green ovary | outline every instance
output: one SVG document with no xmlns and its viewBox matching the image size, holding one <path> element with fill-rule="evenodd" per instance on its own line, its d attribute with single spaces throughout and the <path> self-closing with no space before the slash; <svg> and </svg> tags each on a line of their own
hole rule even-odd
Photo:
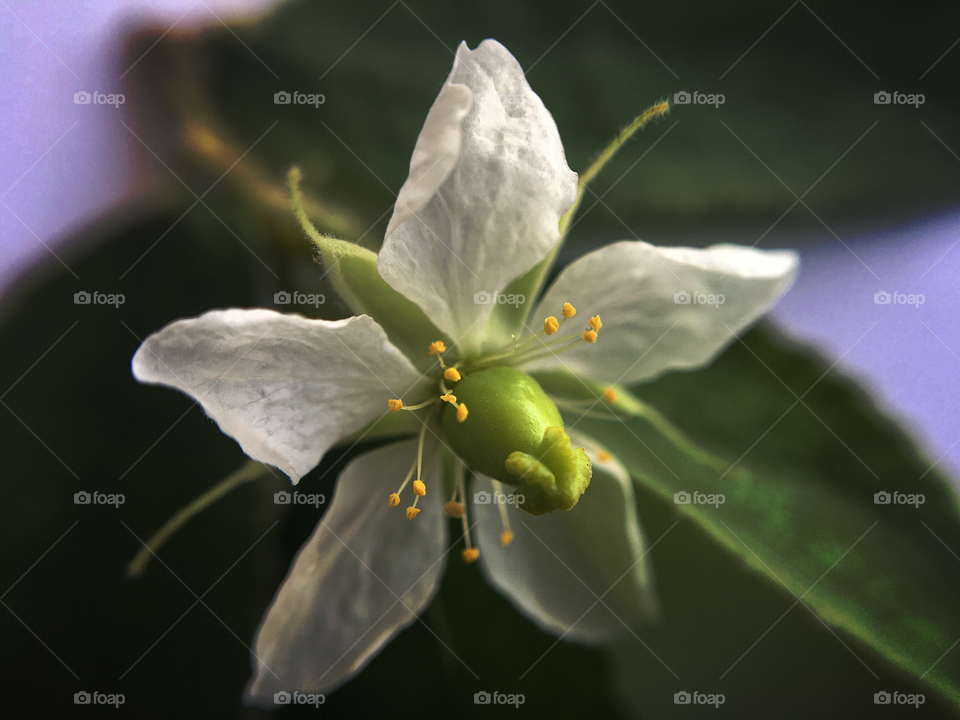
<svg viewBox="0 0 960 720">
<path fill-rule="evenodd" d="M 582 448 L 572 448 L 557 407 L 532 377 L 514 368 L 498 367 L 469 374 L 455 385 L 452 392 L 470 413 L 463 423 L 457 420 L 456 410 L 452 405 L 445 408 L 442 421 L 444 432 L 453 450 L 474 469 L 516 488 L 516 494 L 525 497 L 520 507 L 535 515 L 572 508 L 591 481 L 591 464 Z"/>
</svg>

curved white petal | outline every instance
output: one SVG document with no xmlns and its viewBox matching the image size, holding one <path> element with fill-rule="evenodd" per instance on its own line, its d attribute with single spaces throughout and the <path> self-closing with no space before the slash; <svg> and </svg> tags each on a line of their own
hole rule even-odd
<svg viewBox="0 0 960 720">
<path fill-rule="evenodd" d="M 766 251 L 735 245 L 717 245 L 704 249 L 655 247 L 639 240 L 614 243 L 579 258 L 563 270 L 544 296 L 533 318 L 559 315 L 563 302 L 572 302 L 579 315 L 568 323 L 585 326 L 587 317 L 600 314 L 603 325 L 596 343 L 533 363 L 531 369 L 564 368 L 601 381 L 631 384 L 655 378 L 668 370 L 696 368 L 709 362 L 747 326 L 768 310 L 794 281 L 799 259 L 793 251 Z"/>
<path fill-rule="evenodd" d="M 417 442 L 405 440 L 360 456 L 346 467 L 336 485 L 331 505 L 295 559 L 286 578 L 260 624 L 251 659 L 253 674 L 245 692 L 248 701 L 273 708 L 273 694 L 280 691 L 329 692 L 351 679 L 400 631 L 412 624 L 437 591 L 446 564 L 447 544 L 447 518 L 442 509 L 443 492 L 438 463 L 425 476 L 427 492 L 418 505 L 423 511 L 411 521 L 406 520 L 404 506 L 388 508 L 388 495 L 397 489 L 417 451 Z M 406 500 L 412 500 L 413 494 L 408 486 Z"/>
<path fill-rule="evenodd" d="M 503 548 L 498 540 L 502 529 L 498 508 L 493 504 L 471 506 L 476 514 L 481 566 L 490 583 L 542 629 L 570 640 L 593 644 L 607 642 L 632 631 L 641 621 L 657 614 L 652 578 L 636 511 L 634 492 L 626 469 L 595 443 L 582 436 L 571 434 L 574 446 L 584 446 L 594 468 L 591 483 L 573 510 L 534 517 L 507 505 L 509 521 L 515 536 L 511 544 Z M 484 477 L 479 488 L 490 490 Z"/>
<path fill-rule="evenodd" d="M 133 374 L 139 382 L 171 386 L 193 397 L 224 433 L 236 439 L 245 453 L 255 460 L 277 466 L 295 482 L 315 466 L 329 447 L 385 412 L 389 397 L 403 397 L 421 377 L 405 356 L 390 343 L 381 327 L 366 315 L 333 322 L 264 310 L 233 309 L 208 312 L 196 318 L 176 321 L 146 339 L 132 359 Z"/>
<path fill-rule="evenodd" d="M 471 52 L 464 42 L 458 50 L 452 71 L 428 115 L 414 152 L 409 177 L 399 195 L 378 262 L 379 273 L 390 285 L 421 306 L 428 316 L 466 351 L 477 347 L 493 305 L 474 302 L 477 292 L 495 293 L 540 261 L 559 241 L 559 219 L 576 198 L 577 176 L 567 166 L 560 136 L 552 116 L 527 83 L 519 63 L 500 43 L 487 39 Z"/>
</svg>

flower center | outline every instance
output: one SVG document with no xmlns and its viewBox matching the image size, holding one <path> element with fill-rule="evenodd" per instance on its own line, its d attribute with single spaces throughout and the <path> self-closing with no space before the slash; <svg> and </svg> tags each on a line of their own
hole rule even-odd
<svg viewBox="0 0 960 720">
<path fill-rule="evenodd" d="M 462 555 L 467 563 L 475 561 L 479 553 L 469 539 L 464 474 L 467 465 L 516 487 L 513 497 L 524 509 L 536 514 L 572 508 L 590 480 L 591 468 L 583 450 L 572 449 L 557 408 L 533 379 L 518 369 L 540 359 L 568 352 L 584 343 L 595 344 L 602 325 L 599 315 L 589 318 L 586 328 L 563 333 L 564 325 L 578 313 L 570 303 L 563 303 L 560 320 L 553 316 L 545 318 L 542 330 L 526 337 L 514 338 L 509 345 L 477 359 L 459 360 L 449 366 L 445 360 L 448 350 L 443 340 L 430 343 L 428 353 L 438 358 L 438 394 L 408 407 L 400 398 L 388 400 L 389 412 L 429 410 L 419 437 L 417 456 L 399 489 L 388 497 L 390 507 L 399 506 L 401 493 L 413 479 L 414 502 L 405 511 L 409 521 L 419 515 L 418 500 L 425 495 L 424 454 L 427 432 L 432 427 L 441 430 L 453 447 L 453 486 L 450 500 L 443 506 L 449 517 L 462 519 L 465 545 Z M 498 503 L 503 527 L 501 542 L 506 547 L 513 538 L 504 503 Z M 493 479 L 495 496 L 503 497 L 498 480 Z M 429 452 L 428 466 L 439 446 L 437 442 Z M 465 401 L 468 396 L 475 413 L 471 416 Z"/>
</svg>

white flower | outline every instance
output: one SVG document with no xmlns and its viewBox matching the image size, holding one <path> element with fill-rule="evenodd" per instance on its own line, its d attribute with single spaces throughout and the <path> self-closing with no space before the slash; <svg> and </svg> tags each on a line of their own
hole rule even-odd
<svg viewBox="0 0 960 720">
<path fill-rule="evenodd" d="M 384 416 L 388 399 L 427 400 L 426 420 L 404 412 L 423 428 L 419 440 L 397 441 L 352 460 L 337 482 L 330 507 L 298 555 L 258 630 L 249 699 L 269 705 L 276 690 L 330 691 L 350 679 L 399 631 L 413 623 L 437 591 L 448 553 L 448 523 L 443 503 L 455 494 L 462 507 L 468 497 L 461 463 L 428 462 L 435 448 L 477 466 L 464 443 L 487 444 L 485 421 L 476 408 L 463 425 L 472 439 L 453 442 L 438 418 L 456 425 L 457 374 L 443 376 L 443 367 L 456 366 L 465 379 L 498 365 L 539 371 L 561 369 L 604 384 L 630 384 L 652 379 L 669 370 L 703 366 L 788 289 L 797 266 L 795 254 L 724 245 L 704 249 L 658 248 L 639 241 L 619 242 L 590 253 L 569 265 L 542 297 L 533 315 L 537 328 L 527 328 L 527 304 L 512 308 L 483 300 L 527 274 L 521 285 L 533 301 L 560 239 L 560 219 L 577 198 L 578 178 L 567 166 L 557 127 L 509 51 L 488 39 L 473 51 L 461 44 L 452 70 L 424 123 L 379 256 L 328 238 L 320 238 L 325 261 L 347 302 L 363 315 L 333 322 L 264 310 L 223 310 L 172 323 L 145 341 L 132 360 L 137 380 L 174 387 L 190 395 L 251 458 L 281 468 L 295 483 L 315 466 L 330 447 Z M 534 518 L 509 507 L 515 539 L 505 536 L 497 504 L 474 504 L 470 510 L 484 574 L 517 608 L 546 630 L 587 643 L 610 639 L 654 607 L 629 474 L 592 439 L 574 436 L 572 448 L 584 447 L 593 470 L 589 489 L 572 510 Z M 422 467 L 413 512 L 401 513 L 390 495 L 422 458 Z M 596 316 L 570 334 L 575 306 Z M 428 355 L 426 336 L 449 348 Z M 490 490 L 489 478 L 477 476 L 472 488 Z M 582 615 L 607 590 L 603 602 Z"/>
</svg>

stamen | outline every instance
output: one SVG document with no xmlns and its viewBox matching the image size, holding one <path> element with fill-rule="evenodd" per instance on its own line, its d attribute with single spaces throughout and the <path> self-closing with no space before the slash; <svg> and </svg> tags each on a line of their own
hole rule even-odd
<svg viewBox="0 0 960 720">
<path fill-rule="evenodd" d="M 607 452 L 603 450 L 597 450 L 597 458 L 602 462 L 608 462 L 612 460 L 612 456 Z"/>
<path fill-rule="evenodd" d="M 610 404 L 615 404 L 617 401 L 617 396 L 616 392 L 613 387 L 608 387 L 603 391 L 602 399 L 606 402 Z"/>
<path fill-rule="evenodd" d="M 440 340 L 430 343 L 428 350 L 430 355 L 433 355 L 446 352 L 446 347 L 444 342 Z"/>
<path fill-rule="evenodd" d="M 410 520 L 414 519 L 421 511 L 415 507 L 411 506 L 406 509 L 406 519 Z"/>
<path fill-rule="evenodd" d="M 503 528 L 503 532 L 500 535 L 500 541 L 502 546 L 506 547 L 512 542 L 514 535 L 510 527 L 506 504 L 497 502 L 497 505 L 500 515 Z M 502 494 L 502 484 L 498 481 L 493 479 L 492 483 L 495 492 L 495 496 Z"/>
<path fill-rule="evenodd" d="M 461 553 L 463 560 L 467 565 L 473 562 L 479 557 L 479 551 L 472 547 L 467 520 L 465 504 L 461 503 L 457 503 L 463 511 L 460 516 L 462 523 L 465 544 L 466 548 Z M 465 501 L 464 465 L 458 461 L 455 468 L 455 484 L 461 500 Z M 452 505 L 452 502 L 446 505 Z"/>
<path fill-rule="evenodd" d="M 550 316 L 545 319 L 544 324 L 544 332 L 548 335 L 552 335 L 558 331 L 559 327 L 559 322 L 554 316 Z"/>
<path fill-rule="evenodd" d="M 414 487 L 416 493 L 416 482 L 420 482 L 420 473 L 422 461 L 422 457 L 426 434 L 427 427 L 425 424 L 421 431 L 419 440 L 417 460 L 412 465 L 399 489 L 389 497 L 389 507 L 394 507 L 398 505 L 400 500 L 400 495 L 413 476 L 414 471 L 417 470 L 417 478 Z M 408 508 L 408 519 L 411 519 Z"/>
<path fill-rule="evenodd" d="M 602 328 L 602 323 L 598 314 L 588 320 L 588 324 L 592 330 L 598 331 Z"/>
<path fill-rule="evenodd" d="M 461 379 L 461 375 L 457 369 L 452 367 L 446 369 L 444 373 L 444 377 L 448 380 L 452 382 L 457 382 Z"/>
<path fill-rule="evenodd" d="M 578 312 L 570 303 L 566 302 L 563 306 L 562 311 L 563 316 L 568 319 L 574 316 Z"/>
<path fill-rule="evenodd" d="M 447 402 L 456 406 L 457 404 L 457 398 L 453 394 L 447 393 L 448 394 L 441 395 L 440 398 L 441 401 Z"/>
<path fill-rule="evenodd" d="M 390 412 L 396 412 L 404 408 L 403 403 L 401 399 L 388 399 L 388 405 Z"/>
<path fill-rule="evenodd" d="M 597 339 L 597 332 L 593 330 L 588 330 L 581 335 L 581 338 L 585 341 L 591 344 L 595 343 Z"/>
<path fill-rule="evenodd" d="M 416 480 L 413 484 L 413 489 L 414 493 L 418 496 L 425 496 L 426 492 L 425 485 L 421 480 Z"/>
<path fill-rule="evenodd" d="M 456 519 L 464 517 L 465 513 L 465 506 L 461 503 L 455 500 L 452 500 L 444 504 L 444 510 L 448 517 Z"/>
<path fill-rule="evenodd" d="M 460 403 L 457 408 L 457 418 L 460 423 L 462 423 L 467 419 L 468 415 L 468 411 L 467 407 L 464 403 Z"/>
</svg>

